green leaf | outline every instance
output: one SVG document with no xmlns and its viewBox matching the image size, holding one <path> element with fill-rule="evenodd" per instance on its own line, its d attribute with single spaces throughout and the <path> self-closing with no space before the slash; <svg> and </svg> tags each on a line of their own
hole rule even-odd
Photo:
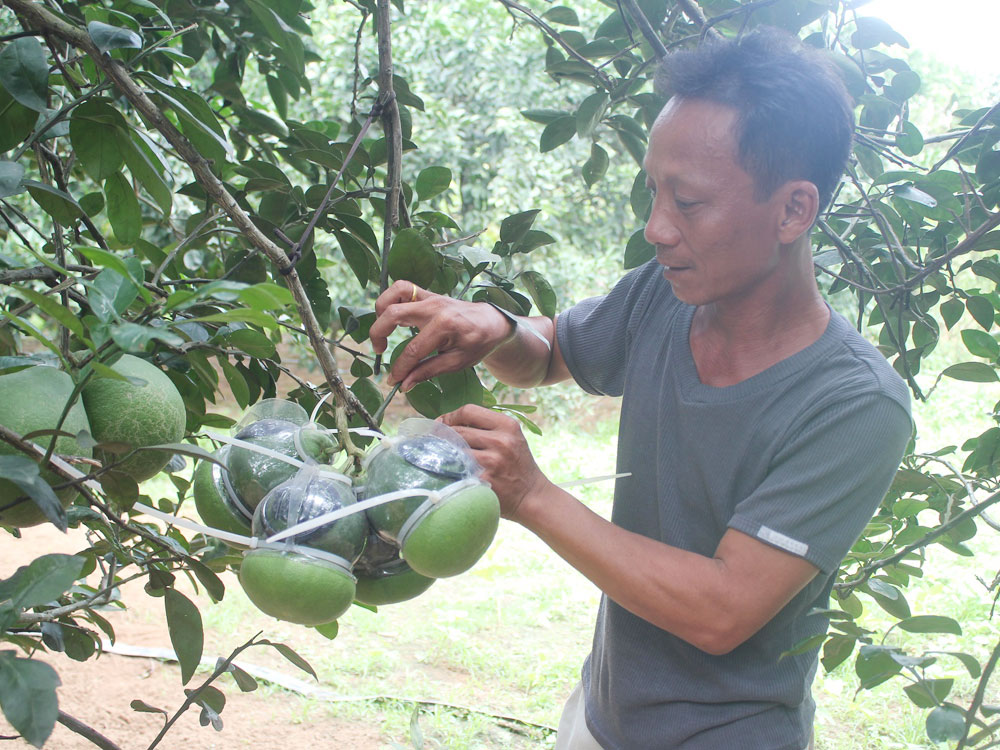
<svg viewBox="0 0 1000 750">
<path fill-rule="evenodd" d="M 966 362 L 949 366 L 943 370 L 942 374 L 953 379 L 971 382 L 989 383 L 998 381 L 997 374 L 991 366 L 981 362 Z"/>
<path fill-rule="evenodd" d="M 317 626 L 313 628 L 321 635 L 330 640 L 335 639 L 339 633 L 339 624 L 336 620 L 330 623 Z"/>
<path fill-rule="evenodd" d="M 632 234 L 625 248 L 624 265 L 626 269 L 634 268 L 644 264 L 655 257 L 655 247 L 646 240 L 644 234 L 644 229 L 639 229 Z"/>
<path fill-rule="evenodd" d="M 69 134 L 74 150 L 84 169 L 95 181 L 102 181 L 116 173 L 125 161 L 124 152 L 129 141 L 122 127 L 124 123 L 120 115 L 113 107 L 102 101 L 85 102 L 75 109 L 69 124 Z"/>
<path fill-rule="evenodd" d="M 8 721 L 21 736 L 32 745 L 40 748 L 45 744 L 52 732 L 58 717 L 58 704 L 56 689 L 61 683 L 57 674 L 51 666 L 37 660 L 18 657 L 13 651 L 0 652 L 0 707 Z"/>
<path fill-rule="evenodd" d="M 182 684 L 186 684 L 194 674 L 202 657 L 204 637 L 201 615 L 196 605 L 174 588 L 166 588 L 164 597 L 166 617 L 170 639 L 181 669 Z"/>
<path fill-rule="evenodd" d="M 87 26 L 90 37 L 101 52 L 107 54 L 110 50 L 127 48 L 142 49 L 142 38 L 135 32 L 127 28 L 117 27 L 97 21 L 91 21 Z"/>
<path fill-rule="evenodd" d="M 225 585 L 216 573 L 215 573 L 206 565 L 200 561 L 192 558 L 188 561 L 195 575 L 205 588 L 213 602 L 219 602 L 223 600 L 225 592 Z"/>
<path fill-rule="evenodd" d="M 970 314 L 973 318 L 983 329 L 987 331 L 991 330 L 995 319 L 995 310 L 993 305 L 988 298 L 977 295 L 968 298 L 966 302 L 966 306 Z"/>
<path fill-rule="evenodd" d="M 128 179 L 120 172 L 115 172 L 104 182 L 104 188 L 107 204 L 107 214 L 116 238 L 123 244 L 129 246 L 134 245 L 141 235 L 142 225 L 141 211 L 137 197 Z"/>
<path fill-rule="evenodd" d="M 1000 354 L 1000 345 L 992 335 L 984 331 L 973 329 L 966 329 L 961 332 L 961 337 L 966 348 L 969 352 L 975 356 L 990 360 L 995 360 Z"/>
<path fill-rule="evenodd" d="M 248 308 L 236 308 L 191 319 L 186 322 L 220 322 L 227 323 L 238 322 L 249 323 L 264 328 L 275 328 L 278 324 L 274 317 L 265 312 Z"/>
<path fill-rule="evenodd" d="M 533 209 L 508 216 L 501 222 L 500 231 L 500 242 L 512 245 L 516 245 L 524 239 L 541 210 Z"/>
<path fill-rule="evenodd" d="M 575 132 L 584 137 L 591 135 L 605 113 L 609 100 L 608 94 L 604 92 L 598 92 L 587 97 L 580 105 L 575 116 Z"/>
<path fill-rule="evenodd" d="M 164 166 L 151 152 L 147 152 L 134 132 L 130 134 L 129 138 L 122 137 L 120 145 L 122 155 L 127 166 L 134 179 L 139 182 L 160 208 L 164 215 L 170 215 L 172 208 L 172 190 L 163 176 L 169 174 Z"/>
<path fill-rule="evenodd" d="M 870 49 L 881 44 L 891 45 L 897 44 L 905 48 L 909 48 L 908 42 L 886 22 L 878 18 L 870 16 L 857 17 L 857 29 L 851 37 L 851 44 L 858 49 Z"/>
<path fill-rule="evenodd" d="M 542 15 L 542 18 L 550 22 L 568 26 L 579 26 L 580 22 L 576 11 L 568 7 L 560 5 L 552 7 Z"/>
<path fill-rule="evenodd" d="M 540 247 L 554 243 L 556 239 L 546 232 L 539 230 L 529 229 L 518 242 L 515 243 L 511 249 L 511 253 L 529 253 Z"/>
<path fill-rule="evenodd" d="M 857 142 L 854 147 L 854 154 L 863 171 L 872 179 L 878 178 L 884 171 L 884 167 L 880 156 L 872 149 Z"/>
<path fill-rule="evenodd" d="M 294 303 L 294 298 L 291 292 L 286 288 L 270 282 L 262 282 L 242 289 L 238 294 L 239 300 L 247 306 L 257 310 L 269 311 L 280 310 Z"/>
<path fill-rule="evenodd" d="M 82 341 L 86 341 L 86 333 L 80 318 L 74 315 L 72 311 L 62 305 L 51 297 L 27 288 L 20 288 L 17 293 L 31 301 L 47 315 L 55 320 L 74 334 Z"/>
<path fill-rule="evenodd" d="M 955 298 L 951 298 L 940 304 L 940 313 L 943 320 L 949 330 L 960 320 L 965 311 L 966 307 L 961 300 Z M 992 316 L 992 305 L 990 305 L 991 313 Z"/>
<path fill-rule="evenodd" d="M 533 271 L 525 271 L 519 275 L 525 288 L 542 316 L 554 318 L 557 312 L 557 299 L 556 294 L 552 286 L 540 273 Z"/>
<path fill-rule="evenodd" d="M 394 239 L 389 253 L 388 262 L 389 275 L 395 280 L 405 279 L 425 288 L 433 283 L 439 267 L 439 258 L 430 240 L 416 229 L 408 228 L 399 231 Z"/>
<path fill-rule="evenodd" d="M 867 582 L 868 590 L 879 605 L 888 613 L 900 619 L 910 617 L 910 610 L 907 602 L 901 591 L 895 586 L 879 579 L 873 578 Z"/>
<path fill-rule="evenodd" d="M 112 325 L 109 331 L 111 338 L 123 351 L 137 353 L 146 351 L 148 344 L 153 341 L 160 341 L 173 346 L 179 346 L 184 343 L 184 339 L 165 328 L 142 325 L 126 321 Z"/>
<path fill-rule="evenodd" d="M 895 139 L 896 144 L 902 153 L 908 156 L 913 156 L 919 154 L 922 150 L 924 146 L 924 140 L 922 135 L 917 127 L 912 123 L 907 121 L 903 123 L 902 131 L 896 134 Z"/>
<path fill-rule="evenodd" d="M 44 211 L 56 221 L 67 226 L 73 225 L 75 221 L 83 216 L 83 211 L 75 200 L 68 194 L 47 184 L 31 180 L 24 180 L 23 182 L 32 198 L 39 206 Z"/>
<path fill-rule="evenodd" d="M 928 709 L 939 705 L 946 699 L 952 688 L 954 680 L 949 678 L 942 679 L 923 679 L 915 683 L 905 686 L 904 690 L 913 704 L 921 708 Z"/>
<path fill-rule="evenodd" d="M 24 166 L 16 162 L 4 161 L 0 161 L 0 198 L 4 198 L 24 192 L 25 188 L 22 182 L 25 171 Z"/>
<path fill-rule="evenodd" d="M 946 651 L 941 653 L 957 658 L 966 668 L 970 676 L 974 679 L 978 679 L 981 674 L 981 666 L 975 657 L 967 653 L 959 652 Z"/>
<path fill-rule="evenodd" d="M 434 378 L 441 392 L 440 408 L 442 413 L 451 412 L 467 404 L 482 404 L 483 396 L 485 390 L 474 369 L 475 368 L 466 368 L 457 372 L 444 374 Z"/>
<path fill-rule="evenodd" d="M 539 148 L 541 153 L 545 153 L 551 151 L 572 139 L 576 134 L 577 130 L 576 121 L 576 117 L 572 115 L 565 115 L 551 122 L 544 128 L 540 138 L 540 143 Z"/>
<path fill-rule="evenodd" d="M 318 679 L 316 673 L 308 662 L 287 645 L 282 643 L 277 643 L 265 640 L 260 642 L 263 645 L 270 645 L 290 662 L 313 677 Z"/>
<path fill-rule="evenodd" d="M 217 359 L 233 394 L 238 406 L 242 409 L 248 408 L 250 397 L 250 391 L 245 378 L 240 371 L 233 366 L 226 357 L 221 356 Z"/>
<path fill-rule="evenodd" d="M 897 626 L 908 632 L 919 633 L 947 633 L 955 635 L 962 635 L 961 625 L 955 620 L 949 617 L 932 615 L 923 615 L 908 618 L 900 621 Z"/>
<path fill-rule="evenodd" d="M 546 125 L 564 117 L 571 116 L 566 111 L 551 109 L 530 109 L 521 111 L 522 116 L 531 121 Z"/>
<path fill-rule="evenodd" d="M 247 692 L 255 691 L 258 687 L 258 682 L 254 677 L 235 664 L 231 663 L 227 666 L 227 671 L 232 674 L 234 680 L 242 692 Z"/>
<path fill-rule="evenodd" d="M 965 716 L 963 712 L 953 706 L 938 706 L 929 713 L 926 720 L 926 734 L 931 741 L 938 743 L 961 739 L 965 733 Z"/>
<path fill-rule="evenodd" d="M 441 193 L 450 187 L 452 180 L 452 173 L 450 169 L 440 166 L 431 166 L 422 170 L 418 176 L 414 186 L 417 196 L 419 200 L 427 200 Z"/>
<path fill-rule="evenodd" d="M 46 518 L 64 532 L 67 528 L 67 522 L 66 513 L 59 499 L 46 481 L 40 476 L 38 464 L 26 456 L 18 455 L 2 455 L 0 459 L 0 478 L 5 478 L 17 485 L 38 507 L 42 511 Z"/>
<path fill-rule="evenodd" d="M 603 178 L 607 171 L 609 164 L 609 157 L 606 150 L 595 142 L 591 147 L 591 155 L 582 167 L 582 173 L 586 186 L 591 187 Z"/>
<path fill-rule="evenodd" d="M 37 111 L 27 107 L 14 100 L 4 88 L 0 87 L 0 110 L 3 126 L 0 130 L 0 152 L 8 151 L 20 143 L 33 132 L 40 115 Z"/>
<path fill-rule="evenodd" d="M 29 36 L 13 40 L 6 45 L 0 53 L 0 83 L 15 100 L 27 108 L 39 112 L 46 112 L 46 99 L 48 92 L 48 65 L 46 53 L 37 38 Z"/>
<path fill-rule="evenodd" d="M 276 354 L 275 344 L 265 335 L 259 331 L 248 328 L 232 330 L 226 337 L 229 345 L 253 357 L 266 359 L 273 358 Z"/>
<path fill-rule="evenodd" d="M 71 587 L 81 575 L 85 561 L 83 557 L 61 554 L 47 554 L 35 559 L 26 566 L 19 567 L 11 577 L 0 582 L 0 601 L 9 599 L 16 608 L 25 609 L 46 604 L 56 600 Z"/>
</svg>

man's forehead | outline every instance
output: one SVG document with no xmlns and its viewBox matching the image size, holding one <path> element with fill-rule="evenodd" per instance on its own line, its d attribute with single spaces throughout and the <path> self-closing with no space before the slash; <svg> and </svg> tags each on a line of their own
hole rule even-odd
<svg viewBox="0 0 1000 750">
<path fill-rule="evenodd" d="M 668 101 L 657 117 L 650 132 L 650 147 L 643 163 L 648 173 L 652 160 L 659 160 L 666 155 L 672 161 L 685 161 L 692 159 L 732 161 L 736 155 L 735 125 L 738 114 L 735 108 L 708 100 L 675 97 Z"/>
</svg>

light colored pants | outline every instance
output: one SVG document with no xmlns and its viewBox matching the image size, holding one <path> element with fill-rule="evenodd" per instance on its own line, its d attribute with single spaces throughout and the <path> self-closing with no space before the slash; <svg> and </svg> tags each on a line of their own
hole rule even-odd
<svg viewBox="0 0 1000 750">
<path fill-rule="evenodd" d="M 602 750 L 601 746 L 591 734 L 586 724 L 585 715 L 585 702 L 581 683 L 577 683 L 566 702 L 559 721 L 557 738 L 554 750 Z M 805 750 L 814 750 L 814 736 Z"/>
<path fill-rule="evenodd" d="M 557 739 L 554 750 L 603 750 L 599 744 L 592 735 L 587 727 L 585 717 L 585 702 L 583 693 L 582 684 L 578 682 L 567 700 L 559 721 Z"/>
</svg>

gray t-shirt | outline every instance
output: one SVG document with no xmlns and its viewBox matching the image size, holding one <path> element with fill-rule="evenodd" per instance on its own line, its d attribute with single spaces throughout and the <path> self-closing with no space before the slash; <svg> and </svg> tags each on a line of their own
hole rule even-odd
<svg viewBox="0 0 1000 750">
<path fill-rule="evenodd" d="M 833 312 L 826 330 L 816 343 L 739 384 L 721 388 L 702 385 L 688 343 L 694 308 L 677 300 L 655 261 L 629 272 L 608 295 L 583 301 L 557 318 L 557 335 L 563 356 L 575 380 L 588 392 L 622 397 L 617 470 L 632 475 L 617 482 L 611 521 L 626 529 L 711 558 L 726 529 L 733 528 L 808 560 L 822 571 L 760 631 L 727 655 L 713 656 L 634 615 L 604 596 L 599 610 L 592 651 L 583 668 L 588 727 L 606 750 L 715 750 L 738 747 L 753 750 L 800 750 L 809 742 L 814 710 L 810 688 L 817 666 L 818 650 L 780 658 L 782 654 L 808 637 L 825 632 L 828 619 L 810 611 L 826 608 L 837 567 L 874 513 L 891 481 L 912 431 L 906 385 L 885 360 L 843 317 Z"/>
</svg>

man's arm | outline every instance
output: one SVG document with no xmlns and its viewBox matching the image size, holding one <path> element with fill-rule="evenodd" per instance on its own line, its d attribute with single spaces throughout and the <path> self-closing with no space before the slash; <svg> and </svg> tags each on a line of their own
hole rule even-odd
<svg viewBox="0 0 1000 750">
<path fill-rule="evenodd" d="M 558 382 L 570 376 L 559 349 L 555 334 L 555 321 L 545 317 L 519 318 L 517 326 L 489 304 L 467 302 L 432 293 L 405 281 L 397 281 L 376 300 L 376 321 L 371 325 L 370 336 L 375 353 L 385 353 L 388 336 L 398 327 L 416 328 L 419 332 L 406 346 L 394 363 L 388 379 L 392 383 L 401 383 L 405 392 L 422 381 L 443 373 L 458 371 L 482 361 L 499 380 L 515 387 L 530 387 Z M 528 329 L 529 325 L 539 335 L 533 335 Z"/>
<path fill-rule="evenodd" d="M 570 494 L 552 484 L 537 467 L 514 419 L 478 407 L 468 406 L 441 418 L 468 442 L 485 473 L 484 477 L 498 493 L 504 516 L 530 529 L 620 606 L 710 654 L 725 654 L 741 644 L 768 622 L 816 575 L 818 569 L 806 560 L 770 546 L 734 529 L 726 532 L 712 557 L 689 552 L 623 529 L 598 516 Z"/>
</svg>

